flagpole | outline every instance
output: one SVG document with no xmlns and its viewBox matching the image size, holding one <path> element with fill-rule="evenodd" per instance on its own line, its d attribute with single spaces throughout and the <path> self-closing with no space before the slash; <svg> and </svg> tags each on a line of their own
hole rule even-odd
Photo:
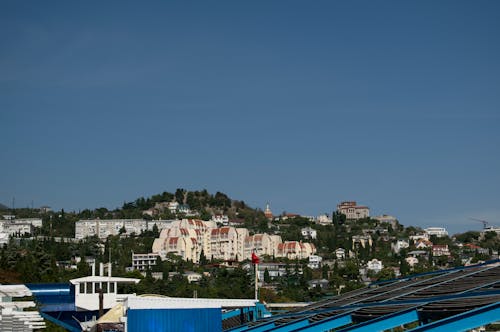
<svg viewBox="0 0 500 332">
<path fill-rule="evenodd" d="M 258 300 L 258 263 L 255 263 L 255 300 Z"/>
</svg>

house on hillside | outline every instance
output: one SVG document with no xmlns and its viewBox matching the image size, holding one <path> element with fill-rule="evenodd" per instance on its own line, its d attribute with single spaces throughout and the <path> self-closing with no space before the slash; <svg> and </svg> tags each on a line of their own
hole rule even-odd
<svg viewBox="0 0 500 332">
<path fill-rule="evenodd" d="M 451 255 L 449 250 L 448 245 L 433 245 L 432 248 L 432 252 L 433 256 L 437 257 L 440 256 L 449 256 Z"/>
<path fill-rule="evenodd" d="M 418 249 L 422 249 L 429 248 L 433 246 L 433 243 L 431 241 L 424 239 L 420 239 L 415 243 L 415 247 Z"/>
<path fill-rule="evenodd" d="M 317 255 L 311 255 L 310 257 L 309 255 L 309 260 L 308 267 L 312 269 L 318 269 L 321 267 L 322 257 Z"/>
<path fill-rule="evenodd" d="M 403 249 L 409 248 L 409 242 L 406 240 L 397 240 L 396 243 L 391 244 L 391 246 L 392 250 L 396 253 L 398 253 Z"/>
<path fill-rule="evenodd" d="M 346 257 L 346 250 L 342 248 L 339 248 L 335 250 L 335 254 L 337 259 L 340 260 L 344 260 Z"/>
<path fill-rule="evenodd" d="M 374 271 L 372 272 L 377 273 L 380 272 L 383 268 L 383 262 L 375 258 L 367 262 L 367 270 Z"/>
<path fill-rule="evenodd" d="M 301 231 L 302 236 L 307 239 L 316 239 L 317 235 L 317 231 L 314 229 L 310 227 L 304 227 L 306 228 L 302 228 Z"/>
</svg>

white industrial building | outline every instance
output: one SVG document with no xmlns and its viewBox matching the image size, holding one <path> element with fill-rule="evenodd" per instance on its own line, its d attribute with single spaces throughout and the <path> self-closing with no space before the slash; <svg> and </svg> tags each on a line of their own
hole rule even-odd
<svg viewBox="0 0 500 332">
<path fill-rule="evenodd" d="M 19 298 L 32 296 L 32 292 L 24 285 L 0 285 L 0 331 L 25 332 L 30 332 L 36 330 L 45 328 L 45 324 L 43 319 L 40 315 L 38 311 L 24 311 L 23 309 L 33 308 L 37 307 L 34 301 L 12 301 L 12 298 Z"/>
</svg>

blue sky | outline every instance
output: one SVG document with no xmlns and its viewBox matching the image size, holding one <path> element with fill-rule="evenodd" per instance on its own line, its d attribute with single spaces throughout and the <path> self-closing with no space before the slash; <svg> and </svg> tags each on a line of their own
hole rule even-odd
<svg viewBox="0 0 500 332">
<path fill-rule="evenodd" d="M 17 206 L 44 205 L 72 210 L 105 206 L 111 209 L 133 199 L 179 188 L 221 191 L 262 209 L 268 200 L 275 214 L 286 211 L 312 215 L 332 211 L 340 200 L 355 200 L 370 207 L 372 214 L 394 214 L 404 225 L 445 226 L 454 232 L 483 227 L 468 218 L 475 217 L 500 225 L 500 42 L 500 2 L 494 1 L 224 1 L 76 2 L 4 1 L 0 2 L 0 147 L 2 154 L 0 181 L 0 202 L 11 206 L 13 196 Z"/>
</svg>

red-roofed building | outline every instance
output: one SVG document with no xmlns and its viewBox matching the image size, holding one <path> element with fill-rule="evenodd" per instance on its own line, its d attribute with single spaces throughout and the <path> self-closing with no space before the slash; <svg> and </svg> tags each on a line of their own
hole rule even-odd
<svg viewBox="0 0 500 332">
<path fill-rule="evenodd" d="M 448 246 L 449 245 L 433 245 L 432 248 L 432 252 L 433 256 L 450 256 L 450 252 Z"/>
<path fill-rule="evenodd" d="M 275 256 L 278 244 L 282 242 L 281 236 L 277 235 L 271 235 L 265 233 L 261 234 L 256 234 L 252 236 L 246 236 L 244 245 L 245 249 L 245 258 L 249 258 L 254 251 L 260 258 L 264 255 Z"/>
<path fill-rule="evenodd" d="M 305 259 L 312 255 L 316 253 L 316 247 L 311 243 L 306 243 L 295 241 L 286 241 L 286 242 L 278 244 L 278 248 L 276 256 L 279 257 L 285 257 L 291 259 Z"/>
</svg>

